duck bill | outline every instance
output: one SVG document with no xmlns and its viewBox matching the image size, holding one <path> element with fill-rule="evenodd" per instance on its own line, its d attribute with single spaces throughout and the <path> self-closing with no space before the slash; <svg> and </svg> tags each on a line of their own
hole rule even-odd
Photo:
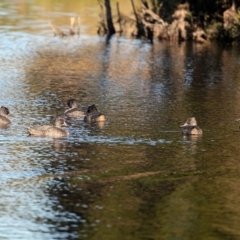
<svg viewBox="0 0 240 240">
<path fill-rule="evenodd" d="M 180 126 L 181 128 L 189 125 L 189 124 L 186 123 Z"/>
<path fill-rule="evenodd" d="M 64 122 L 62 126 L 68 126 L 66 122 Z"/>
</svg>

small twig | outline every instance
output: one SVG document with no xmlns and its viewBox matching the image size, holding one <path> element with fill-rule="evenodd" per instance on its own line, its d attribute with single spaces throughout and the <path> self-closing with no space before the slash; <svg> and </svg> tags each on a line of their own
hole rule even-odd
<svg viewBox="0 0 240 240">
<path fill-rule="evenodd" d="M 81 22 L 81 18 L 79 17 L 77 18 L 78 24 L 77 36 L 78 35 L 80 35 L 80 30 Z"/>
<path fill-rule="evenodd" d="M 48 23 L 49 25 L 52 29 L 54 33 L 54 35 L 60 36 L 63 37 L 67 35 L 59 29 L 55 28 L 50 21 Z"/>
<path fill-rule="evenodd" d="M 71 17 L 70 20 L 70 35 L 74 35 L 75 33 L 74 29 L 75 17 Z"/>
</svg>

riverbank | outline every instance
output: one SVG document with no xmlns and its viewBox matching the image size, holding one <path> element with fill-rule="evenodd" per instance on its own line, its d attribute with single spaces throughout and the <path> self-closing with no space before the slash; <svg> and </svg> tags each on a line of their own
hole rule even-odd
<svg viewBox="0 0 240 240">
<path fill-rule="evenodd" d="M 121 13 L 121 4 L 117 3 L 112 14 L 112 6 L 110 6 L 109 1 L 105 1 L 106 4 L 100 3 L 101 9 L 100 19 L 97 32 L 100 36 L 105 34 L 109 35 L 116 34 L 145 39 L 151 42 L 155 39 L 171 41 L 192 41 L 203 44 L 209 43 L 212 41 L 216 41 L 228 43 L 236 43 L 240 42 L 240 37 L 239 33 L 240 25 L 240 17 L 234 0 L 231 4 L 219 5 L 215 4 L 215 12 L 205 7 L 205 12 L 196 9 L 196 6 L 187 2 L 183 4 L 172 4 L 171 8 L 162 2 L 158 4 L 154 1 L 149 2 L 145 0 L 141 0 L 141 7 L 136 7 L 134 1 L 131 0 L 132 6 L 132 14 L 127 15 Z"/>
</svg>

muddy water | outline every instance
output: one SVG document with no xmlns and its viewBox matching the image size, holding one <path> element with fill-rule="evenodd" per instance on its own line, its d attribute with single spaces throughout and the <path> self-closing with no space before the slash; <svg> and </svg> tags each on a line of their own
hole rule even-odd
<svg viewBox="0 0 240 240">
<path fill-rule="evenodd" d="M 91 7 L 93 18 L 97 15 L 97 6 L 91 6 L 73 4 L 68 8 L 61 1 L 55 5 L 42 5 L 38 2 L 22 3 L 14 6 L 14 2 L 2 2 L 1 9 L 4 26 L 1 32 L 0 59 L 0 104 L 8 107 L 13 115 L 11 128 L 0 130 L 0 239 L 222 239 L 239 239 L 240 199 L 239 195 L 240 173 L 239 127 L 235 119 L 240 117 L 240 94 L 239 55 L 240 49 L 217 46 L 200 46 L 188 44 L 156 43 L 152 46 L 142 41 L 113 37 L 107 45 L 105 39 L 92 35 L 93 24 L 81 26 L 82 35 L 66 38 L 53 37 L 45 16 L 47 14 L 65 29 L 64 21 L 70 16 L 76 14 L 73 9 L 83 13 Z M 105 125 L 89 125 L 84 123 L 82 119 L 67 119 L 70 137 L 61 139 L 28 137 L 27 127 L 51 122 L 56 114 L 62 114 L 65 109 L 66 101 L 71 97 L 77 98 L 79 106 L 87 106 L 94 103 L 108 117 Z M 195 116 L 204 134 L 198 138 L 183 138 L 179 127 L 189 116 Z"/>
</svg>

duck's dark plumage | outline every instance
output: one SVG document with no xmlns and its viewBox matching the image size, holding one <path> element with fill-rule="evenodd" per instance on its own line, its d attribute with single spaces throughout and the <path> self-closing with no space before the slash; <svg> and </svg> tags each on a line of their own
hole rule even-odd
<svg viewBox="0 0 240 240">
<path fill-rule="evenodd" d="M 106 119 L 104 115 L 102 113 L 98 112 L 98 111 L 97 107 L 93 104 L 94 105 L 89 106 L 87 110 L 86 116 L 84 117 L 84 121 L 88 123 L 104 122 Z"/>
</svg>

